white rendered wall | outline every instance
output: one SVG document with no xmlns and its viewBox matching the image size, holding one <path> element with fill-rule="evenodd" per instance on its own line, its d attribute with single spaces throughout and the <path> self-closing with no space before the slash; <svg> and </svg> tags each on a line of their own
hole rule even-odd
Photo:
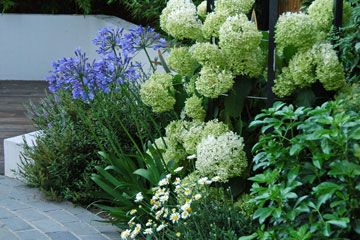
<svg viewBox="0 0 360 240">
<path fill-rule="evenodd" d="M 96 48 L 92 41 L 96 36 L 99 29 L 110 25 L 126 28 L 137 26 L 116 17 L 101 15 L 89 15 L 85 17 L 81 15 L 53 15 L 31 14 L 4 14 L 0 16 L 0 80 L 44 80 L 51 68 L 51 62 L 56 61 L 63 57 L 74 57 L 74 51 L 78 46 L 86 53 L 90 60 L 96 58 Z M 136 58 L 141 62 L 146 62 L 145 55 L 141 55 Z"/>
</svg>

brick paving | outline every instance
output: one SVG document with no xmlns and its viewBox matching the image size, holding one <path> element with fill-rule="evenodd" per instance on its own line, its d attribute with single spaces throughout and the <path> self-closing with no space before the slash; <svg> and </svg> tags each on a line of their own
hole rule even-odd
<svg viewBox="0 0 360 240">
<path fill-rule="evenodd" d="M 0 239 L 3 240 L 100 240 L 117 240 L 121 238 L 117 228 L 107 223 L 98 222 L 101 218 L 81 207 L 74 207 L 71 203 L 67 202 L 57 203 L 46 200 L 43 194 L 34 188 L 30 188 L 20 181 L 0 175 Z"/>
</svg>

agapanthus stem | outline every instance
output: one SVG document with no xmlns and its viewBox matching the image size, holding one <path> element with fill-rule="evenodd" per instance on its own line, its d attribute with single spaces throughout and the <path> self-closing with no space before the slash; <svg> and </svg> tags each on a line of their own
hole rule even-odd
<svg viewBox="0 0 360 240">
<path fill-rule="evenodd" d="M 154 73 L 155 73 L 156 70 L 152 62 L 148 52 L 146 48 L 143 48 L 147 57 L 152 68 Z"/>
</svg>

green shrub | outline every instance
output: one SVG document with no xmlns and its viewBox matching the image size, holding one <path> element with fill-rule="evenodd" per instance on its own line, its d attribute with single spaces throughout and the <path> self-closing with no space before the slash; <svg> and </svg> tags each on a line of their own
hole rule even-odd
<svg viewBox="0 0 360 240">
<path fill-rule="evenodd" d="M 251 126 L 261 126 L 263 135 L 253 149 L 256 154 L 253 160 L 255 171 L 264 171 L 250 178 L 254 182 L 251 189 L 257 209 L 253 215 L 263 226 L 258 232 L 253 234 L 251 239 L 255 238 L 262 239 L 358 239 L 360 235 L 360 157 L 359 153 L 360 133 L 360 122 L 359 115 L 353 112 L 335 111 L 342 102 L 328 102 L 314 109 L 301 107 L 296 109 L 292 106 L 277 102 L 274 106 L 256 117 Z"/>
<path fill-rule="evenodd" d="M 100 158 L 98 154 L 99 148 L 98 144 L 89 127 L 89 122 L 84 120 L 81 114 L 85 114 L 88 118 L 100 142 L 105 149 L 110 148 L 110 142 L 106 133 L 101 128 L 99 121 L 104 121 L 105 117 L 112 125 L 112 136 L 118 138 L 125 155 L 136 152 L 134 145 L 120 125 L 114 123 L 115 116 L 121 118 L 129 133 L 131 133 L 136 143 L 141 145 L 141 141 L 136 135 L 138 130 L 133 120 L 133 115 L 127 102 L 120 90 L 117 92 L 113 91 L 108 97 L 113 101 L 107 107 L 106 111 L 102 111 L 102 115 L 103 119 L 98 119 L 97 109 L 101 108 L 100 103 L 93 102 L 93 109 L 81 99 L 74 99 L 69 91 L 60 91 L 53 95 L 49 95 L 42 100 L 39 106 L 34 106 L 28 107 L 29 115 L 38 129 L 42 130 L 42 134 L 36 137 L 36 147 L 30 147 L 26 143 L 21 175 L 29 184 L 40 188 L 54 200 L 60 200 L 64 199 L 79 203 L 90 203 L 95 200 L 94 191 L 99 189 L 96 185 L 90 178 L 92 173 L 96 172 L 95 166 L 105 167 L 110 163 L 105 160 Z"/>
</svg>

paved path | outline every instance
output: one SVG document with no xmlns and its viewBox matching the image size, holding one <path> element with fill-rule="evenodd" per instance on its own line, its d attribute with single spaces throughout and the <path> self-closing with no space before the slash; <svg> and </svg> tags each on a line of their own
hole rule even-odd
<svg viewBox="0 0 360 240">
<path fill-rule="evenodd" d="M 57 203 L 46 201 L 42 193 L 36 189 L 27 187 L 20 181 L 0 175 L 0 240 L 116 240 L 120 239 L 120 235 L 115 227 L 110 224 L 95 221 L 102 219 L 88 211 L 80 207 L 74 207 L 70 202 Z"/>
</svg>

